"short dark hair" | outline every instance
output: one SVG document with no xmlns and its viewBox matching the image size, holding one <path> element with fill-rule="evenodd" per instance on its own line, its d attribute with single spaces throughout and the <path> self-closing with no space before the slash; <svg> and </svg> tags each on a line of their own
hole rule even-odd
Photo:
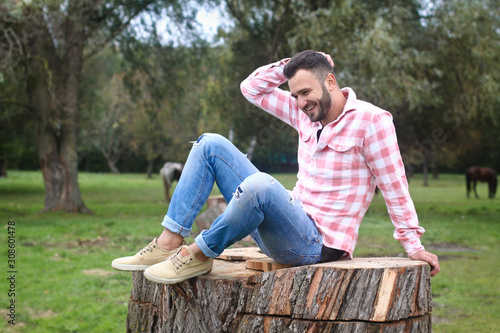
<svg viewBox="0 0 500 333">
<path fill-rule="evenodd" d="M 290 60 L 284 67 L 284 74 L 285 78 L 290 79 L 295 75 L 297 71 L 301 69 L 308 70 L 314 73 L 320 82 L 324 80 L 330 73 L 335 75 L 333 68 L 325 56 L 320 53 L 316 51 L 310 50 L 305 50 L 294 55 Z"/>
</svg>

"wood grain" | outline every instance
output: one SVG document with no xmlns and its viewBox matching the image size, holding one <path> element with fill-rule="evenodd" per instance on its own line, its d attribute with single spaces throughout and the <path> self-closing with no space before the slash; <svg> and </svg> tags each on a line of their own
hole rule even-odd
<svg viewBox="0 0 500 333">
<path fill-rule="evenodd" d="M 287 268 L 263 272 L 247 269 L 245 261 L 214 260 L 214 267 L 211 273 L 171 286 L 157 284 L 144 279 L 142 272 L 133 272 L 133 286 L 130 298 L 126 332 L 373 332 L 431 332 L 431 305 L 430 272 L 427 263 L 401 258 L 357 258 L 353 260 Z"/>
</svg>

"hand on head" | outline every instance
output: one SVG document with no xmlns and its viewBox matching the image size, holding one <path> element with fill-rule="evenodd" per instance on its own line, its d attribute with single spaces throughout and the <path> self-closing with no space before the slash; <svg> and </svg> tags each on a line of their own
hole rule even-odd
<svg viewBox="0 0 500 333">
<path fill-rule="evenodd" d="M 334 63 L 330 55 L 323 52 L 317 52 L 319 53 L 326 57 L 329 62 L 330 63 L 332 67 L 334 67 Z"/>
</svg>

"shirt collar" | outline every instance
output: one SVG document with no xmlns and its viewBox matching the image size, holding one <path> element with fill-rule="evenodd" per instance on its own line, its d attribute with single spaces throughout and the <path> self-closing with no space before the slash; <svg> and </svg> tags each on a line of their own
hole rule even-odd
<svg viewBox="0 0 500 333">
<path fill-rule="evenodd" d="M 329 123 L 326 127 L 334 126 L 332 124 L 338 123 L 340 119 L 342 119 L 347 112 L 353 111 L 357 109 L 357 98 L 355 93 L 350 87 L 346 87 L 341 89 L 342 92 L 347 99 L 346 103 L 342 112 L 333 122 Z M 308 135 L 309 136 L 316 132 L 320 129 L 323 129 L 323 127 L 319 121 L 315 122 L 310 122 L 311 126 Z"/>
<path fill-rule="evenodd" d="M 342 92 L 347 99 L 346 103 L 342 112 L 337 118 L 337 119 L 327 125 L 324 129 L 321 135 L 324 138 L 319 140 L 324 142 L 319 144 L 320 148 L 322 149 L 326 143 L 331 141 L 337 134 L 345 124 L 344 123 L 337 125 L 344 117 L 348 112 L 356 111 L 357 107 L 357 100 L 355 92 L 351 88 L 348 87 L 341 89 Z M 317 122 L 317 123 L 321 129 L 321 122 Z"/>
<path fill-rule="evenodd" d="M 346 87 L 341 89 L 342 92 L 347 99 L 346 103 L 342 112 L 333 123 L 337 122 L 348 112 L 356 110 L 357 106 L 357 98 L 355 93 L 350 87 Z"/>
</svg>

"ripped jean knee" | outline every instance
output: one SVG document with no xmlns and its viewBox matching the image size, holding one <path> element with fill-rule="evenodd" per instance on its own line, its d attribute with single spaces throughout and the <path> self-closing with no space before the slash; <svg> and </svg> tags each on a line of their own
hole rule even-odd
<svg viewBox="0 0 500 333">
<path fill-rule="evenodd" d="M 244 180 L 236 189 L 233 195 L 233 199 L 239 200 L 246 196 L 247 196 L 256 200 L 264 200 L 269 195 L 265 195 L 270 191 L 274 191 L 272 187 L 275 183 L 278 183 L 275 178 L 266 173 L 258 172 L 252 175 L 251 175 Z M 248 195 L 244 194 L 248 192 Z"/>
<path fill-rule="evenodd" d="M 193 147 L 196 147 L 202 145 L 200 144 L 208 145 L 210 146 L 214 144 L 217 145 L 221 144 L 222 145 L 228 144 L 232 144 L 228 139 L 221 135 L 216 133 L 202 133 L 204 134 L 200 135 L 196 141 L 190 141 L 193 145 Z"/>
</svg>

